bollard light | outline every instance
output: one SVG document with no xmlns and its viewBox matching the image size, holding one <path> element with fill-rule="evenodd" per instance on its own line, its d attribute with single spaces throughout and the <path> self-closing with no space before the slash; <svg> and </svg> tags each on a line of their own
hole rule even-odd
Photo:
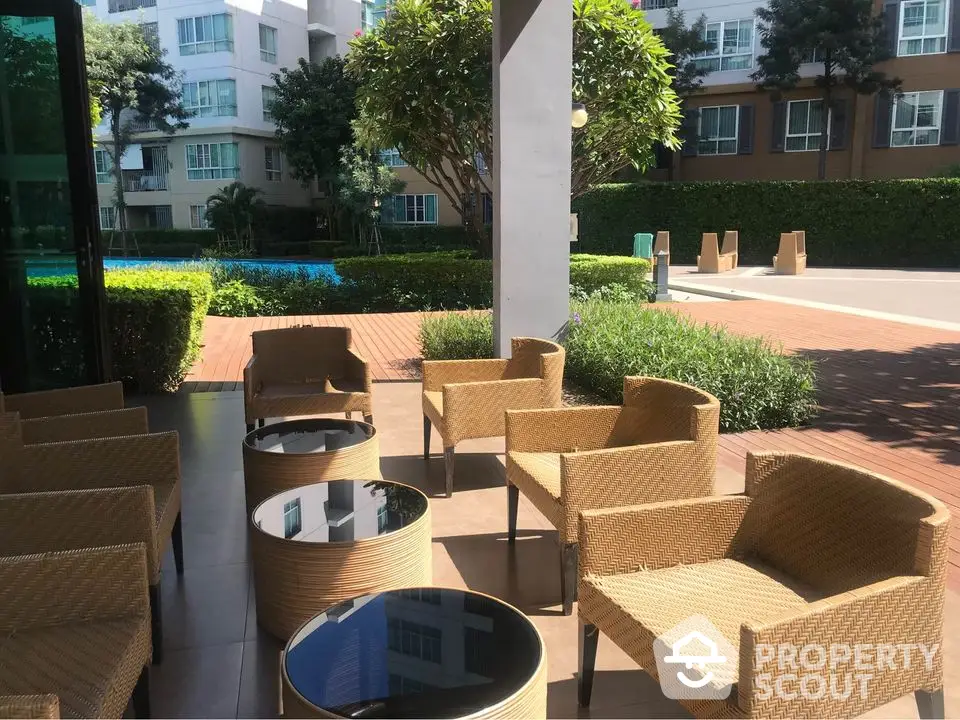
<svg viewBox="0 0 960 720">
<path fill-rule="evenodd" d="M 579 129 L 586 125 L 589 118 L 585 104 L 580 102 L 573 102 L 572 107 L 571 124 L 574 129 Z"/>
<path fill-rule="evenodd" d="M 661 250 L 655 254 L 654 281 L 656 288 L 655 302 L 668 302 L 672 301 L 672 297 L 669 292 L 669 253 L 664 250 Z"/>
</svg>

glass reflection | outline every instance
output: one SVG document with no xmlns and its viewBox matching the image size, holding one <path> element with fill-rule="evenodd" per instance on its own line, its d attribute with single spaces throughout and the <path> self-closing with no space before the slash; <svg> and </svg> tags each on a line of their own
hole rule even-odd
<svg viewBox="0 0 960 720">
<path fill-rule="evenodd" d="M 384 535 L 406 526 L 423 516 L 426 511 L 428 502 L 425 496 L 412 488 L 384 481 L 358 480 L 345 480 L 313 484 L 289 490 L 274 496 L 263 502 L 253 513 L 253 523 L 263 531 L 271 535 L 301 542 L 319 543 L 330 542 L 349 542 Z"/>
<path fill-rule="evenodd" d="M 329 609 L 302 628 L 291 640 L 283 659 L 287 675 L 294 687 L 314 705 L 340 715 L 358 717 L 456 717 L 478 711 L 511 696 L 534 674 L 540 661 L 541 643 L 528 618 L 496 600 L 465 591 L 431 588 L 392 591 L 361 597 Z"/>
<path fill-rule="evenodd" d="M 323 418 L 280 422 L 253 431 L 246 436 L 245 443 L 252 448 L 265 452 L 292 454 L 305 454 L 329 452 L 355 446 L 371 438 L 374 431 L 371 426 L 356 422 Z"/>
</svg>

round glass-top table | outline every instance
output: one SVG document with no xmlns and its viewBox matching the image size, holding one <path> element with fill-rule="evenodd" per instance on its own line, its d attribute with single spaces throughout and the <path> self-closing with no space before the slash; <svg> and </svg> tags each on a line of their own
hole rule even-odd
<svg viewBox="0 0 960 720">
<path fill-rule="evenodd" d="M 325 607 L 360 594 L 431 582 L 432 558 L 430 511 L 428 498 L 416 488 L 384 480 L 332 480 L 282 491 L 259 504 L 251 515 L 251 543 L 258 622 L 269 632 L 286 641 L 299 626 Z"/>
<path fill-rule="evenodd" d="M 334 605 L 299 628 L 288 642 L 281 660 L 283 707 L 285 717 L 440 718 L 487 717 L 546 718 L 546 651 L 541 637 L 532 622 L 515 608 L 490 596 L 463 590 L 422 587 L 368 594 Z"/>
<path fill-rule="evenodd" d="M 243 451 L 244 475 L 248 513 L 268 497 L 288 489 L 322 481 L 353 478 L 379 478 L 379 445 L 375 428 L 367 423 L 343 419 L 321 418 L 308 418 L 275 423 L 249 432 L 244 438 L 242 447 Z"/>
</svg>

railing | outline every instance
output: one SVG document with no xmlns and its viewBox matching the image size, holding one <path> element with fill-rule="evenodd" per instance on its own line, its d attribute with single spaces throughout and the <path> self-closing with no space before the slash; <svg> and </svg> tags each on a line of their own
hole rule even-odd
<svg viewBox="0 0 960 720">
<path fill-rule="evenodd" d="M 127 123 L 127 127 L 128 131 L 134 133 L 156 131 L 160 130 L 159 126 L 155 120 L 141 117 L 131 118 Z"/>
<path fill-rule="evenodd" d="M 644 10 L 654 10 L 674 8 L 678 7 L 678 0 L 640 0 L 640 8 Z"/>
<path fill-rule="evenodd" d="M 108 7 L 108 12 L 111 13 L 121 12 L 146 8 L 155 7 L 157 3 L 156 0 L 109 0 Z"/>
<path fill-rule="evenodd" d="M 173 227 L 172 212 L 171 206 L 155 206 L 151 208 L 147 208 L 147 223 L 148 227 L 162 229 L 169 229 Z"/>
<path fill-rule="evenodd" d="M 125 190 L 129 192 L 154 191 L 162 191 L 168 189 L 168 174 L 156 174 L 143 170 L 123 170 L 122 174 Z"/>
</svg>

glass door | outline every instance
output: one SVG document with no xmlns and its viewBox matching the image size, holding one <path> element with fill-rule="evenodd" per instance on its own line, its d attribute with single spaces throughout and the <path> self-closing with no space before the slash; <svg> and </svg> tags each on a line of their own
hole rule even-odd
<svg viewBox="0 0 960 720">
<path fill-rule="evenodd" d="M 0 386 L 7 393 L 99 382 L 106 379 L 103 324 L 103 276 L 97 210 L 80 9 L 73 0 L 6 0 L 0 20 Z"/>
</svg>

